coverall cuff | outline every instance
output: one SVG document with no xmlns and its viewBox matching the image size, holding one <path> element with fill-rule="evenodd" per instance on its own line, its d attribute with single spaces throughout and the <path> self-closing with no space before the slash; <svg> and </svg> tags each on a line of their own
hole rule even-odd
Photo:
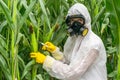
<svg viewBox="0 0 120 80">
<path fill-rule="evenodd" d="M 47 69 L 45 68 L 50 69 L 51 69 L 54 61 L 55 61 L 55 59 L 49 56 L 46 56 L 46 58 L 43 64 L 43 68 Z"/>
<path fill-rule="evenodd" d="M 63 56 L 63 55 L 59 48 L 57 47 L 55 51 L 52 52 L 52 56 L 57 60 L 62 60 Z"/>
</svg>

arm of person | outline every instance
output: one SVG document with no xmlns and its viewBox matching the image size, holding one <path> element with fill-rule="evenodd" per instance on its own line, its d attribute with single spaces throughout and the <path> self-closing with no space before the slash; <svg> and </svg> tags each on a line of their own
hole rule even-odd
<svg viewBox="0 0 120 80">
<path fill-rule="evenodd" d="M 52 52 L 52 56 L 57 60 L 65 62 L 64 55 L 63 54 L 58 47 L 57 47 L 55 51 Z"/>
<path fill-rule="evenodd" d="M 53 58 L 49 56 L 48 55 L 45 61 L 44 60 L 43 68 L 47 70 L 50 75 L 59 79 L 70 79 L 71 80 L 77 78 L 79 75 L 79 77 L 83 75 L 94 62 L 99 55 L 99 51 L 95 49 L 93 49 L 89 51 L 88 55 L 85 56 L 81 62 L 77 61 L 75 62 L 78 62 L 74 65 L 71 65 L 65 64 L 57 60 L 56 60 Z"/>
</svg>

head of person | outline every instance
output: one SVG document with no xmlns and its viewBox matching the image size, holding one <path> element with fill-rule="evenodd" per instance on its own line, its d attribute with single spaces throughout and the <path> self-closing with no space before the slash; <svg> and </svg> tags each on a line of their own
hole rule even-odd
<svg viewBox="0 0 120 80">
<path fill-rule="evenodd" d="M 86 36 L 91 29 L 91 19 L 89 13 L 87 9 L 83 4 L 77 3 L 75 4 L 70 8 L 66 17 L 66 23 L 68 27 L 68 31 L 70 34 L 70 36 L 77 35 Z"/>
</svg>

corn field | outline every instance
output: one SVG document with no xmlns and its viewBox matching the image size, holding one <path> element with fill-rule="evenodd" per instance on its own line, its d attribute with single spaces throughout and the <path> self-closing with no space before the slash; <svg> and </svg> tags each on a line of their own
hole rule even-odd
<svg viewBox="0 0 120 80">
<path fill-rule="evenodd" d="M 56 45 L 57 46 L 62 50 L 67 37 L 66 29 L 67 27 L 65 23 L 65 18 L 67 14 L 68 9 L 75 3 L 78 2 L 83 3 L 88 9 L 90 13 L 92 21 L 92 29 L 97 35 L 101 37 L 105 46 L 107 53 L 107 65 L 106 63 L 107 68 L 108 80 L 120 80 L 120 8 L 120 0 L 0 0 L 0 80 L 58 80 L 52 77 L 43 69 L 41 64 L 36 64 L 35 61 L 30 58 L 30 52 L 35 52 L 39 51 L 45 54 L 46 55 L 50 55 L 48 52 L 42 51 L 40 42 L 44 42 L 49 41 Z"/>
</svg>

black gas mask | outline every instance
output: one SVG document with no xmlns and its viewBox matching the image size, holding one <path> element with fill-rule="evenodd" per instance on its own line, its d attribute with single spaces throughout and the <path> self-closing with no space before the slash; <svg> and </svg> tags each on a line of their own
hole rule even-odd
<svg viewBox="0 0 120 80">
<path fill-rule="evenodd" d="M 88 30 L 89 29 L 84 26 L 85 22 L 85 20 L 84 16 L 80 14 L 81 15 L 77 15 L 69 16 L 66 18 L 66 23 L 68 27 L 68 30 L 67 28 L 69 35 L 70 33 L 70 36 L 76 35 L 80 35 L 85 36 L 87 34 Z M 71 24 L 71 19 L 74 18 L 82 18 L 83 19 L 83 23 L 77 22 L 79 21 L 73 21 Z"/>
</svg>

